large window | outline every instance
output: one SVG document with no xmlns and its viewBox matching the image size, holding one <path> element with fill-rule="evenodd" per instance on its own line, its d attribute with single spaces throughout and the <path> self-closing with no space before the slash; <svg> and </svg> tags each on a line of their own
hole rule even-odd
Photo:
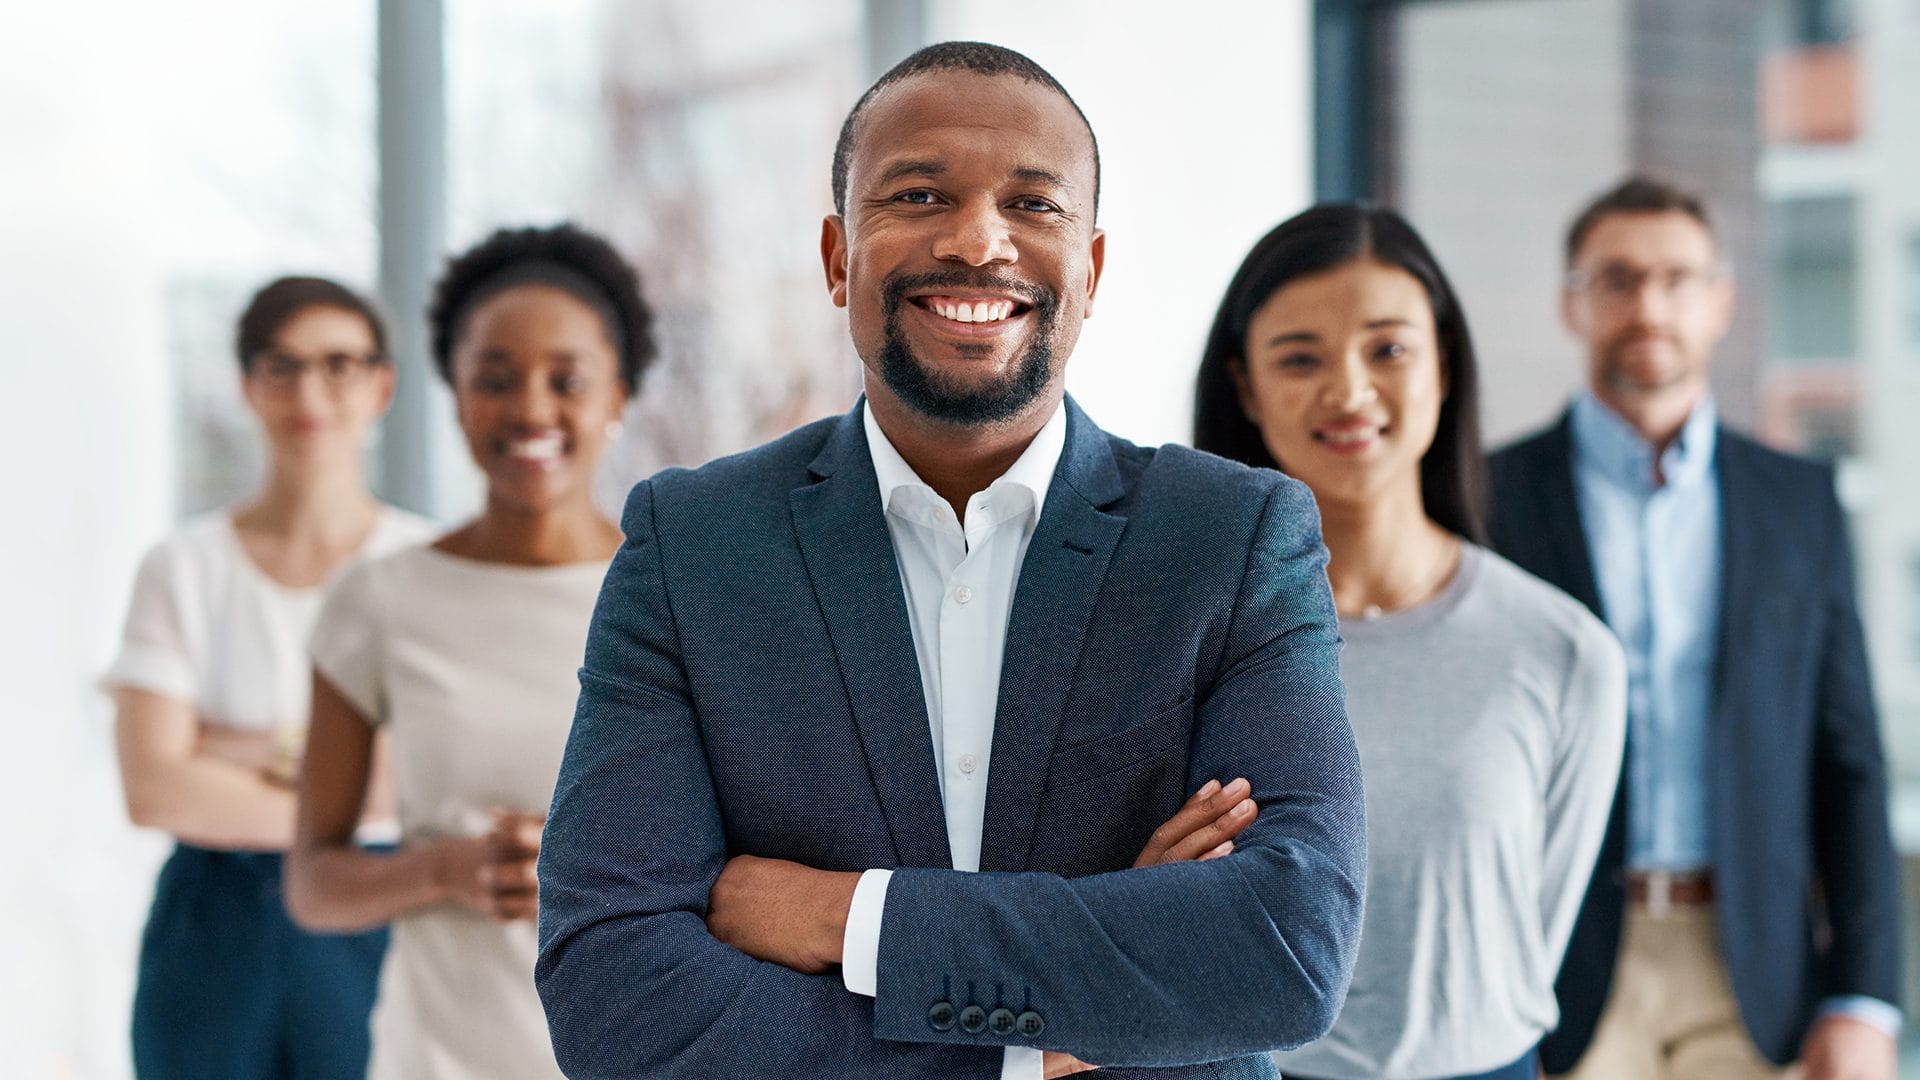
<svg viewBox="0 0 1920 1080">
<path fill-rule="evenodd" d="M 163 839 L 127 826 L 111 749 L 110 710 L 93 683 L 110 653 L 137 556 L 181 515 L 231 500 L 254 481 L 259 455 L 237 397 L 231 326 L 248 293 L 272 275 L 303 269 L 370 286 L 374 268 L 373 4 L 314 0 L 267 4 L 228 0 L 184 0 L 166 5 L 80 3 L 16 5 L 0 41 L 0 320 L 8 329 L 0 383 L 11 406 L 0 447 L 8 462 L 8 528 L 0 546 L 0 649 L 7 677 L 0 701 L 9 743 L 0 795 L 0 855 L 10 873 L 0 901 L 0 1071 L 32 1079 L 128 1077 L 127 1021 L 139 935 Z"/>
</svg>

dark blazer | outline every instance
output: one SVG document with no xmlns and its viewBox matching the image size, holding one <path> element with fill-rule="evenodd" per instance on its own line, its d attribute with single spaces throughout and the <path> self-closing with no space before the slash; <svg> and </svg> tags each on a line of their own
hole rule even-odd
<svg viewBox="0 0 1920 1080">
<path fill-rule="evenodd" d="M 1709 735 L 1711 840 L 1721 949 L 1741 1015 L 1758 1050 L 1776 1064 L 1794 1059 L 1821 998 L 1860 993 L 1898 1004 L 1900 985 L 1898 869 L 1888 830 L 1886 779 L 1860 621 L 1856 612 L 1849 543 L 1829 468 L 1768 449 L 1724 427 L 1718 430 L 1716 459 L 1722 502 L 1723 594 Z M 1568 592 L 1604 618 L 1576 496 L 1570 418 L 1493 455 L 1494 544 L 1510 560 Z M 1543 1064 L 1554 1074 L 1571 1069 L 1590 1042 L 1610 988 L 1623 923 L 1627 785 L 1623 781 L 1597 866 L 1556 986 L 1562 1022 L 1543 1045 Z"/>
<path fill-rule="evenodd" d="M 1006 641 L 979 874 L 952 871 L 929 727 L 902 588 L 858 409 L 695 471 L 669 470 L 635 487 L 587 643 L 582 690 L 540 857 L 540 955 L 536 975 L 559 1060 L 570 1076 L 994 1077 L 1007 1044 L 1067 1050 L 1101 1065 L 1168 1067 L 1179 1077 L 1274 1077 L 1264 1052 L 1323 1034 L 1342 1001 L 1356 947 L 1364 878 L 1363 799 L 1337 668 L 1338 640 L 1313 501 L 1301 484 L 1182 448 L 1142 449 L 1103 433 L 1069 401 L 1066 444 L 1018 582 Z M 810 976 L 752 959 L 710 937 L 703 922 L 710 887 L 728 857 L 747 852 L 841 872 L 893 867 L 880 942 L 877 999 L 848 993 L 838 972 Z M 1225 859 L 1124 872 L 1149 835 L 1206 778 L 1250 778 L 1260 817 Z M 951 1023 L 952 1008 L 1036 1013 L 1038 1036 Z"/>
</svg>

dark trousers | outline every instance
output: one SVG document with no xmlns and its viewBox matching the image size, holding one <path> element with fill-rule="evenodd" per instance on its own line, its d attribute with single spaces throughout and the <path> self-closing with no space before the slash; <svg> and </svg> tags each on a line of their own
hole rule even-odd
<svg viewBox="0 0 1920 1080">
<path fill-rule="evenodd" d="M 281 858 L 278 854 L 217 851 L 180 844 L 162 869 L 143 939 L 132 1025 L 133 1061 L 140 1080 L 363 1080 L 368 1061 L 368 1024 L 387 936 L 385 930 L 353 934 L 313 934 L 296 927 L 285 912 L 281 894 Z"/>
<path fill-rule="evenodd" d="M 1458 1077 L 1444 1078 L 1444 1080 L 1538 1080 L 1540 1075 L 1537 1050 L 1531 1048 L 1516 1061 L 1489 1071 Z M 1288 1072 L 1285 1080 L 1308 1080 Z"/>
</svg>

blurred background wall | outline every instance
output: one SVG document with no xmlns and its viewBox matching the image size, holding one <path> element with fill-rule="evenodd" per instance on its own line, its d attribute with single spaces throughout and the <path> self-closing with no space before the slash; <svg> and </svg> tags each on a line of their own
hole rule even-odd
<svg viewBox="0 0 1920 1080">
<path fill-rule="evenodd" d="M 1580 376 L 1580 360 L 1555 317 L 1562 231 L 1575 205 L 1634 167 L 1663 171 L 1710 194 L 1741 290 L 1741 320 L 1717 363 L 1722 410 L 1779 445 L 1836 461 L 1851 515 L 1889 748 L 1901 780 L 1896 839 L 1910 855 L 1920 849 L 1920 498 L 1908 471 L 1920 444 L 1920 118 L 1920 10 L 1902 0 L 1189 0 L 864 0 L 737 0 L 181 0 L 165 5 L 72 0 L 19 6 L 0 40 L 0 378 L 7 528 L 0 529 L 0 866 L 0 1071 L 35 1078 L 128 1076 L 125 1031 L 137 937 L 163 840 L 126 827 L 111 755 L 109 708 L 92 683 L 109 654 L 137 555 L 181 517 L 248 491 L 260 458 L 236 392 L 230 325 L 249 290 L 282 271 L 316 271 L 378 290 L 391 304 L 405 390 L 368 464 L 389 496 L 451 522 L 473 509 L 478 487 L 425 358 L 421 306 L 439 259 L 502 224 L 575 219 L 610 234 L 636 262 L 660 319 L 663 353 L 599 482 L 609 510 L 634 480 L 665 464 L 695 464 L 848 406 L 858 381 L 841 314 L 826 302 L 816 251 L 832 143 L 846 110 L 873 75 L 927 41 L 980 37 L 1026 51 L 1071 88 L 1101 137 L 1108 275 L 1070 370 L 1069 389 L 1110 429 L 1144 443 L 1186 438 L 1192 371 L 1219 292 L 1254 238 L 1316 197 L 1382 199 L 1406 210 L 1457 281 L 1484 353 L 1488 432 L 1503 439 L 1550 419 Z"/>
</svg>

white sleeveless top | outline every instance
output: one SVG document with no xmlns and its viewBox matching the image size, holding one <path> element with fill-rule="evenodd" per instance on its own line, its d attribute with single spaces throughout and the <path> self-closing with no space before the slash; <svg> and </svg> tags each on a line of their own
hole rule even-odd
<svg viewBox="0 0 1920 1080">
<path fill-rule="evenodd" d="M 351 565 L 426 541 L 439 531 L 433 522 L 394 508 L 383 506 L 367 539 L 329 582 L 313 587 L 289 587 L 272 580 L 246 555 L 228 509 L 193 517 L 147 553 L 137 573 L 118 654 L 100 680 L 103 687 L 146 690 L 191 704 L 202 720 L 239 729 L 297 736 L 305 730 L 310 708 L 311 672 L 307 643 L 328 586 Z"/>
</svg>

